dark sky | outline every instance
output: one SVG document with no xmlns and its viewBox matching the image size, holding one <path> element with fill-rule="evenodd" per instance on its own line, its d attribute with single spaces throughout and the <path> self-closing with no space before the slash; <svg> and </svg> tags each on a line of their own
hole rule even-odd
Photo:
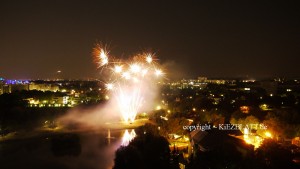
<svg viewBox="0 0 300 169">
<path fill-rule="evenodd" d="M 84 78 L 100 76 L 91 56 L 92 49 L 97 41 L 109 44 L 112 55 L 125 57 L 145 50 L 155 52 L 167 70 L 167 77 L 195 77 L 199 76 L 218 77 L 238 77 L 242 76 L 257 77 L 279 76 L 300 77 L 300 6 L 294 1 L 248 0 L 225 0 L 221 1 L 207 0 L 138 0 L 134 1 L 118 0 L 103 1 L 89 0 L 19 0 L 1 0 L 0 5 L 0 77 L 9 78 L 53 78 L 57 70 L 61 70 L 64 78 Z"/>
</svg>

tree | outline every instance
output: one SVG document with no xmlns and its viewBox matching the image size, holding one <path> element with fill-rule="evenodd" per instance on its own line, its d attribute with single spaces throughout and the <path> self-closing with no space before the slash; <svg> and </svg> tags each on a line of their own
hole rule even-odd
<svg viewBox="0 0 300 169">
<path fill-rule="evenodd" d="M 164 121 L 164 122 L 160 128 L 161 130 L 161 132 L 160 132 L 162 135 L 167 137 L 167 135 L 172 133 L 173 134 L 182 135 L 186 133 L 184 132 L 188 132 L 182 128 L 184 127 L 182 126 L 185 126 L 189 124 L 188 120 L 187 120 L 184 118 L 170 118 L 166 121 Z"/>
<path fill-rule="evenodd" d="M 145 169 L 162 168 L 167 169 L 171 168 L 170 161 L 170 150 L 168 141 L 164 137 L 151 133 L 152 128 L 150 131 L 146 131 L 142 134 L 138 134 L 129 144 L 127 147 L 123 147 L 119 148 L 116 152 L 115 163 L 113 169 Z"/>
<path fill-rule="evenodd" d="M 245 169 L 252 168 L 251 158 L 252 154 L 252 151 L 249 145 L 239 146 L 245 144 L 243 143 L 242 143 L 238 140 L 229 136 L 223 135 L 224 136 L 222 140 L 219 144 L 217 144 L 210 149 L 206 151 L 202 151 L 197 149 L 195 149 L 196 153 L 194 158 L 191 159 L 191 163 L 187 166 L 187 169 L 199 169 L 197 168 L 206 169 L 238 169 L 242 168 Z"/>
<path fill-rule="evenodd" d="M 273 169 L 283 169 L 281 168 L 290 169 L 294 169 L 295 167 L 292 161 L 292 156 L 291 152 L 287 149 L 286 149 L 275 141 L 271 139 L 265 139 L 263 143 L 255 152 L 255 157 L 258 163 L 262 164 L 263 169 L 264 168 Z"/>
</svg>

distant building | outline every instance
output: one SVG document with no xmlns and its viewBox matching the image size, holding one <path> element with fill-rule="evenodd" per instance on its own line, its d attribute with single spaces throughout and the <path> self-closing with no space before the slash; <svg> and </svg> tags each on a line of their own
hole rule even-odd
<svg viewBox="0 0 300 169">
<path fill-rule="evenodd" d="M 261 81 L 260 83 L 260 87 L 264 89 L 266 91 L 268 95 L 272 95 L 270 94 L 274 95 L 277 94 L 278 84 L 277 82 L 273 81 Z"/>
<path fill-rule="evenodd" d="M 208 77 L 198 77 L 198 81 L 201 82 L 206 82 L 207 78 Z"/>
<path fill-rule="evenodd" d="M 179 81 L 172 82 L 168 84 L 170 87 L 170 89 L 200 89 L 200 90 L 205 88 L 208 84 L 227 84 L 231 85 L 236 83 L 236 80 L 232 80 L 216 79 L 209 79 L 206 77 L 199 77 L 196 79 L 183 79 Z"/>
<path fill-rule="evenodd" d="M 207 84 L 198 80 L 192 79 L 188 79 L 190 80 L 183 79 L 178 82 L 174 82 L 170 84 L 170 88 L 173 89 L 189 89 L 187 88 L 194 89 L 201 89 L 205 88 Z"/>
<path fill-rule="evenodd" d="M 4 84 L 2 87 L 2 91 L 3 95 L 5 93 L 11 93 L 11 85 Z"/>
<path fill-rule="evenodd" d="M 2 78 L 1 77 L 0 84 L 0 92 L 1 94 L 6 93 L 10 93 L 14 91 L 29 90 L 29 82 L 26 80 L 5 80 Z"/>
<path fill-rule="evenodd" d="M 44 83 L 38 84 L 40 83 L 30 83 L 29 86 L 29 90 L 33 90 L 44 91 L 48 91 L 57 92 L 59 90 L 59 86 L 55 84 L 50 84 Z"/>
<path fill-rule="evenodd" d="M 71 106 L 72 105 L 76 105 L 81 103 L 81 98 L 79 97 L 70 97 Z"/>
<path fill-rule="evenodd" d="M 291 142 L 292 142 L 292 144 L 300 147 L 300 137 L 296 137 L 294 138 L 293 138 Z"/>
<path fill-rule="evenodd" d="M 3 86 L 4 84 L 2 80 L 0 80 L 0 95 L 3 94 Z"/>
<path fill-rule="evenodd" d="M 68 96 L 65 96 L 61 97 L 57 97 L 53 98 L 53 102 L 54 104 L 65 105 L 69 103 L 70 99 L 70 97 Z"/>
<path fill-rule="evenodd" d="M 251 145 L 246 144 L 244 140 L 235 137 L 243 134 L 239 131 L 224 131 L 216 129 L 212 128 L 214 129 L 203 131 L 199 130 L 195 130 L 190 133 L 191 140 L 191 144 L 196 152 L 197 151 L 206 152 L 211 151 L 215 151 L 218 149 L 223 149 L 221 148 L 225 145 L 224 142 L 228 145 L 232 145 L 237 148 L 238 151 L 241 151 L 250 156 L 253 151 L 254 147 Z"/>
<path fill-rule="evenodd" d="M 218 79 L 214 79 L 210 80 L 206 80 L 206 83 L 217 84 L 225 84 L 226 82 L 226 80 Z"/>
</svg>

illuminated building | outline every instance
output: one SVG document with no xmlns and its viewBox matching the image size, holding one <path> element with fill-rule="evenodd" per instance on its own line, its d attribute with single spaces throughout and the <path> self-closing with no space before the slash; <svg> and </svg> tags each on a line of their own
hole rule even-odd
<svg viewBox="0 0 300 169">
<path fill-rule="evenodd" d="M 28 90 L 29 90 L 29 85 L 28 87 L 29 81 L 25 80 L 5 80 L 2 78 L 0 78 L 0 94 L 6 93 L 10 93 L 15 91 Z"/>
<path fill-rule="evenodd" d="M 59 90 L 59 86 L 54 84 L 42 83 L 41 84 L 37 83 L 30 83 L 29 86 L 29 90 L 33 90 L 44 91 L 48 91 L 57 92 Z"/>
<path fill-rule="evenodd" d="M 2 93 L 11 93 L 11 85 L 4 84 L 2 87 Z"/>
<path fill-rule="evenodd" d="M 183 79 L 179 81 L 173 82 L 166 84 L 170 86 L 170 89 L 204 89 L 207 85 L 208 84 L 219 84 L 217 85 L 226 84 L 235 84 L 236 82 L 236 80 L 232 80 L 216 79 L 209 79 L 206 77 L 199 77 L 196 79 Z"/>
<path fill-rule="evenodd" d="M 3 94 L 3 85 L 4 85 L 2 80 L 1 79 L 0 77 L 0 95 Z"/>
<path fill-rule="evenodd" d="M 70 100 L 69 96 L 64 96 L 62 97 L 57 97 L 53 98 L 52 102 L 55 104 L 63 105 L 68 104 Z"/>
<path fill-rule="evenodd" d="M 267 94 L 277 94 L 278 87 L 278 83 L 273 81 L 261 81 L 260 83 L 260 87 L 266 90 Z"/>
</svg>

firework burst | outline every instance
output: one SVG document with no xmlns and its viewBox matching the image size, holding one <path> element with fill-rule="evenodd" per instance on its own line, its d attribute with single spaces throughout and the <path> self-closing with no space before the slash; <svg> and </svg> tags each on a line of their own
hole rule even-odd
<svg viewBox="0 0 300 169">
<path fill-rule="evenodd" d="M 128 122 L 133 122 L 136 116 L 143 104 L 147 101 L 144 97 L 145 92 L 149 89 L 149 85 L 154 85 L 152 84 L 165 74 L 163 72 L 159 67 L 161 67 L 155 61 L 155 56 L 150 53 L 145 53 L 139 54 L 125 61 L 114 61 L 107 50 L 99 45 L 96 45 L 94 52 L 95 61 L 98 65 L 98 67 L 108 72 L 109 76 L 108 81 L 105 85 L 106 89 L 110 91 L 117 102 L 120 114 L 122 115 L 123 121 Z"/>
</svg>

